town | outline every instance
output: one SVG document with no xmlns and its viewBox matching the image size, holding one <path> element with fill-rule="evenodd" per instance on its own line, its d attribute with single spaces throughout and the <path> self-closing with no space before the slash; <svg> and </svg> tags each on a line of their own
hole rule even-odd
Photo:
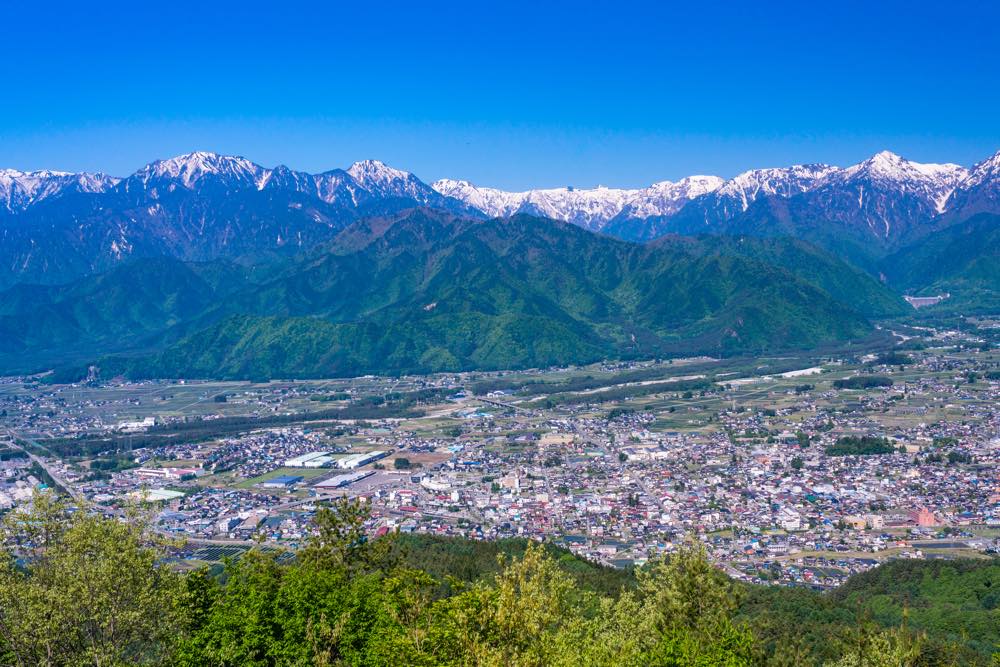
<svg viewBox="0 0 1000 667">
<path fill-rule="evenodd" d="M 52 489 L 95 511 L 113 515 L 132 504 L 149 509 L 158 532 L 178 539 L 178 567 L 212 563 L 259 545 L 291 554 L 309 533 L 315 509 L 342 495 L 361 500 L 369 507 L 371 535 L 400 531 L 490 539 L 517 537 L 553 542 L 587 558 L 629 568 L 697 539 L 731 576 L 748 581 L 828 588 L 887 559 L 974 557 L 996 553 L 1000 544 L 1000 358 L 990 341 L 1000 330 L 994 321 L 964 330 L 915 329 L 893 333 L 897 344 L 888 350 L 819 356 L 742 359 L 699 358 L 598 364 L 575 368 L 404 377 L 262 382 L 158 382 L 51 385 L 36 377 L 5 378 L 0 386 L 0 511 L 14 511 L 42 489 Z"/>
</svg>

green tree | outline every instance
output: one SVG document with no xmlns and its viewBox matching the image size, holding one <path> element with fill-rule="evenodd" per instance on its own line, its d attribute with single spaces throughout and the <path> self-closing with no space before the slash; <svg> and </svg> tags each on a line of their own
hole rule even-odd
<svg viewBox="0 0 1000 667">
<path fill-rule="evenodd" d="M 847 641 L 842 657 L 835 662 L 827 663 L 826 667 L 915 667 L 926 663 L 921 659 L 924 640 L 921 635 L 916 635 L 908 631 L 905 625 L 893 630 L 879 631 L 872 628 L 866 622 L 853 629 L 851 638 Z M 945 665 L 950 663 L 935 661 L 929 664 Z"/>
<path fill-rule="evenodd" d="M 182 580 L 163 563 L 162 542 L 153 535 L 144 516 L 131 509 L 123 520 L 108 518 L 85 508 L 72 512 L 49 492 L 36 495 L 30 509 L 8 514 L 2 525 L 5 548 L 3 561 L 0 565 L 0 633 L 5 662 L 16 665 L 128 665 L 159 664 L 169 657 L 175 640 L 182 627 L 179 604 Z"/>
</svg>

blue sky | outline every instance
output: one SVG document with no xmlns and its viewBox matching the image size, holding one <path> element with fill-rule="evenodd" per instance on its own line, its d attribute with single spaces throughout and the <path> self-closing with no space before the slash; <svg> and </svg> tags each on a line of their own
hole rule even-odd
<svg viewBox="0 0 1000 667">
<path fill-rule="evenodd" d="M 0 27 L 0 166 L 129 173 L 152 159 L 200 149 L 239 154 L 263 164 L 318 171 L 372 157 L 412 171 L 427 181 L 446 176 L 507 188 L 575 185 L 637 186 L 698 172 L 730 176 L 747 168 L 810 161 L 850 164 L 886 147 L 915 160 L 973 163 L 1000 148 L 1000 2 L 786 2 L 612 3 L 272 2 L 46 3 L 11 2 L 4 7 Z"/>
</svg>

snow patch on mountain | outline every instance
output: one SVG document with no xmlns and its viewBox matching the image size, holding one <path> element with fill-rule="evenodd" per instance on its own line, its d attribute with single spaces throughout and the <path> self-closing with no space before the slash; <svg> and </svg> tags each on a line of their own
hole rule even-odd
<svg viewBox="0 0 1000 667">
<path fill-rule="evenodd" d="M 457 199 L 491 217 L 505 217 L 518 213 L 537 215 L 575 224 L 593 230 L 602 230 L 607 223 L 625 210 L 634 211 L 638 217 L 672 214 L 690 200 L 718 187 L 724 181 L 716 176 L 691 176 L 678 182 L 664 181 L 642 189 L 620 189 L 601 186 L 589 189 L 580 189 L 569 187 L 510 192 L 492 188 L 476 186 L 464 180 L 441 179 L 431 186 L 441 194 Z"/>
<path fill-rule="evenodd" d="M 770 196 L 789 197 L 808 191 L 840 171 L 839 167 L 823 164 L 805 164 L 782 168 L 766 168 L 746 171 L 727 181 L 715 192 L 716 197 L 729 199 L 738 202 L 740 210 L 746 211 L 752 203 L 762 196 Z"/>
<path fill-rule="evenodd" d="M 188 189 L 192 189 L 207 176 L 215 177 L 229 185 L 252 185 L 258 189 L 263 188 L 270 171 L 242 157 L 236 156 L 226 156 L 211 152 L 198 151 L 167 159 L 155 161 L 139 170 L 133 177 L 145 185 L 158 181 L 167 180 L 178 182 Z"/>
<path fill-rule="evenodd" d="M 695 175 L 684 178 L 677 182 L 667 181 L 656 183 L 638 192 L 636 196 L 624 206 L 621 215 L 637 218 L 672 215 L 693 199 L 715 191 L 723 185 L 724 180 L 716 176 Z"/>
<path fill-rule="evenodd" d="M 54 196 L 68 192 L 94 193 L 107 191 L 121 180 L 101 173 L 75 173 L 51 170 L 42 170 L 27 172 L 11 169 L 0 169 L 0 208 L 12 213 L 20 212 L 34 204 Z"/>
</svg>

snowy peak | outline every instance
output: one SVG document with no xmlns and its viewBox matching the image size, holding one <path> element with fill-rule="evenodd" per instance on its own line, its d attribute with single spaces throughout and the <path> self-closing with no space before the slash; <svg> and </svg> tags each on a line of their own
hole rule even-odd
<svg viewBox="0 0 1000 667">
<path fill-rule="evenodd" d="M 754 201 L 763 196 L 789 197 L 808 191 L 840 171 L 839 167 L 823 164 L 804 164 L 783 168 L 769 168 L 749 170 L 740 174 L 723 184 L 716 192 L 717 196 L 738 202 L 740 210 L 745 211 Z"/>
<path fill-rule="evenodd" d="M 696 175 L 683 178 L 677 182 L 667 181 L 659 182 L 637 192 L 623 208 L 619 215 L 623 217 L 643 219 L 652 217 L 669 216 L 677 212 L 691 200 L 718 190 L 725 182 L 722 178 L 715 176 Z"/>
<path fill-rule="evenodd" d="M 441 194 L 457 199 L 491 217 L 504 217 L 519 213 L 526 213 L 550 218 L 579 225 L 592 230 L 601 230 L 613 219 L 624 212 L 640 217 L 672 214 L 692 199 L 720 186 L 723 179 L 713 176 L 691 176 L 676 182 L 664 181 L 642 189 L 622 189 L 599 186 L 589 189 L 580 189 L 569 187 L 542 189 L 514 192 L 476 186 L 464 180 L 443 179 L 435 182 L 432 187 Z"/>
<path fill-rule="evenodd" d="M 358 183 L 365 187 L 378 186 L 384 187 L 397 182 L 410 180 L 413 176 L 408 172 L 393 168 L 378 160 L 364 160 L 353 163 L 346 171 Z"/>
<path fill-rule="evenodd" d="M 948 200 L 955 189 L 968 175 L 968 170 L 957 164 L 920 163 L 908 160 L 890 151 L 881 151 L 865 161 L 847 168 L 829 180 L 831 186 L 844 188 L 857 195 L 857 208 L 866 209 L 866 202 L 873 204 L 876 210 L 869 214 L 881 218 L 887 234 L 889 231 L 890 216 L 882 212 L 887 203 L 878 198 L 893 197 L 912 202 L 916 209 L 910 211 L 907 206 L 895 206 L 896 210 L 907 210 L 910 217 L 926 217 L 941 214 L 946 210 Z"/>
<path fill-rule="evenodd" d="M 0 209 L 10 213 L 20 212 L 39 202 L 67 192 L 92 193 L 104 192 L 115 186 L 120 180 L 101 173 L 77 173 L 49 170 L 42 170 L 27 172 L 10 169 L 0 169 Z"/>
<path fill-rule="evenodd" d="M 161 180 L 168 180 L 181 184 L 184 188 L 193 189 L 204 177 L 211 177 L 229 185 L 253 185 L 260 189 L 270 171 L 242 157 L 221 155 L 216 153 L 198 151 L 154 162 L 136 172 L 135 177 L 145 185 Z"/>
<path fill-rule="evenodd" d="M 996 213 L 1000 212 L 1000 151 L 974 166 L 967 175 L 951 193 L 943 207 L 947 216 L 954 219 L 969 217 L 978 213 L 987 212 Z"/>
<path fill-rule="evenodd" d="M 343 207 L 357 207 L 362 203 L 382 199 L 412 199 L 417 204 L 449 208 L 449 202 L 409 172 L 393 168 L 376 159 L 356 162 L 347 170 L 336 169 L 315 175 L 293 170 L 282 164 L 270 170 L 242 157 L 199 151 L 149 163 L 126 181 L 125 190 L 134 193 L 149 193 L 154 199 L 180 188 L 193 191 L 209 186 L 213 189 L 221 188 L 228 192 L 252 190 L 273 192 L 280 190 L 314 196 L 327 203 Z"/>
<path fill-rule="evenodd" d="M 431 186 L 441 194 L 458 200 L 490 217 L 504 217 L 522 213 L 545 217 L 575 224 L 590 229 L 600 229 L 626 205 L 640 191 L 609 188 L 602 186 L 590 189 L 580 189 L 569 187 L 540 189 L 516 192 L 476 186 L 464 180 L 441 179 Z"/>
<path fill-rule="evenodd" d="M 939 189 L 952 189 L 968 175 L 968 171 L 959 165 L 949 164 L 916 163 L 889 151 L 881 151 L 864 161 L 842 171 L 841 180 L 845 182 L 864 180 L 899 184 L 905 187 L 912 184 Z"/>
<path fill-rule="evenodd" d="M 261 190 L 284 190 L 317 195 L 317 183 L 315 177 L 307 173 L 293 170 L 284 165 L 280 165 L 270 170 L 263 170 L 256 182 L 257 188 Z"/>
<path fill-rule="evenodd" d="M 666 181 L 655 183 L 642 192 L 650 195 L 661 194 L 672 196 L 676 193 L 680 196 L 691 199 L 716 190 L 726 182 L 721 177 L 704 175 L 693 175 L 676 182 Z"/>
<path fill-rule="evenodd" d="M 467 181 L 463 180 L 442 179 L 433 183 L 431 187 L 443 196 L 450 197 L 458 200 L 490 217 L 505 217 L 515 214 L 526 200 L 528 193 L 524 192 L 508 192 L 497 189 L 484 187 L 478 187 Z"/>
<path fill-rule="evenodd" d="M 1000 151 L 985 160 L 975 165 L 968 174 L 967 178 L 960 183 L 959 189 L 964 190 L 968 190 L 991 182 L 995 185 L 1000 185 Z"/>
<path fill-rule="evenodd" d="M 378 160 L 365 160 L 353 163 L 345 172 L 361 190 L 371 197 L 378 198 L 401 198 L 412 199 L 423 205 L 439 205 L 448 208 L 440 194 L 409 172 L 393 168 Z"/>
</svg>

